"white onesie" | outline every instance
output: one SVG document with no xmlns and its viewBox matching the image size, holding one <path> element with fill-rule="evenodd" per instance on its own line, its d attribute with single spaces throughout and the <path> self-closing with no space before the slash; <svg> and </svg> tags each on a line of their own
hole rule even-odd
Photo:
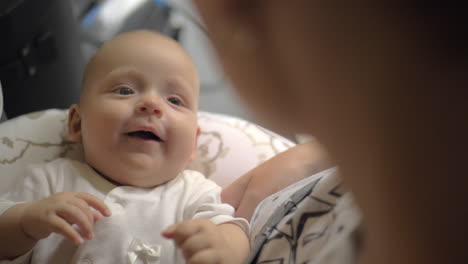
<svg viewBox="0 0 468 264">
<path fill-rule="evenodd" d="M 58 192 L 87 192 L 103 200 L 113 214 L 109 217 L 104 217 L 96 222 L 94 229 L 94 239 L 85 241 L 79 248 L 59 234 L 53 233 L 48 238 L 40 240 L 30 252 L 10 262 L 1 263 L 158 263 L 184 263 L 182 255 L 175 247 L 173 242 L 161 236 L 161 232 L 170 225 L 185 220 L 199 218 L 206 218 L 217 224 L 228 222 L 233 222 L 247 231 L 248 225 L 247 220 L 233 217 L 234 209 L 231 205 L 221 203 L 220 194 L 221 188 L 213 182 L 197 172 L 186 170 L 179 174 L 176 178 L 165 184 L 152 188 L 140 188 L 128 186 L 116 186 L 105 179 L 84 163 L 67 159 L 58 159 L 46 164 L 32 166 L 23 179 L 19 179 L 17 186 L 0 201 L 0 214 L 10 207 L 13 201 L 18 202 L 42 199 Z"/>
</svg>

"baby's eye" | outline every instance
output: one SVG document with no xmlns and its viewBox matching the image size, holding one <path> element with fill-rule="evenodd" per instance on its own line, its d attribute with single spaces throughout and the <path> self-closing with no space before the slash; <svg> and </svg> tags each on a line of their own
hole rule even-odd
<svg viewBox="0 0 468 264">
<path fill-rule="evenodd" d="M 127 95 L 134 94 L 134 92 L 131 88 L 125 87 L 120 87 L 116 89 L 115 92 L 116 93 L 120 95 Z"/>
<path fill-rule="evenodd" d="M 178 106 L 182 105 L 182 104 L 181 100 L 175 97 L 170 97 L 169 99 L 168 97 L 168 101 L 173 104 Z"/>
</svg>

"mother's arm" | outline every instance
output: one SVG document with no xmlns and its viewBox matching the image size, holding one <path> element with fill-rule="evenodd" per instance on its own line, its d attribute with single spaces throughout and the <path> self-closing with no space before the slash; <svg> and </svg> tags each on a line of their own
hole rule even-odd
<svg viewBox="0 0 468 264">
<path fill-rule="evenodd" d="M 240 177 L 231 184 L 224 188 L 222 195 L 223 202 L 233 205 L 236 209 L 236 216 L 245 218 L 249 221 L 257 205 L 266 197 L 304 178 L 324 170 L 332 166 L 324 149 L 316 140 L 297 145 L 273 157 Z"/>
</svg>

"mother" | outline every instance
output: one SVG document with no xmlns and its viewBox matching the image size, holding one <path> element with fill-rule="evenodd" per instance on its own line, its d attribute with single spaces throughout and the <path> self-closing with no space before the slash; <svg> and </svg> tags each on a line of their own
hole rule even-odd
<svg viewBox="0 0 468 264">
<path fill-rule="evenodd" d="M 462 9 L 432 8 L 425 6 L 418 8 L 415 1 L 405 2 L 406 7 L 412 2 L 412 8 L 398 6 L 398 2 L 392 1 L 390 7 L 385 6 L 388 1 L 372 2 L 372 8 L 349 7 L 325 1 L 311 1 L 307 0 L 281 1 L 197 0 L 196 4 L 207 26 L 214 44 L 225 70 L 249 105 L 266 122 L 281 131 L 310 133 L 317 137 L 339 167 L 340 175 L 360 208 L 362 219 L 344 239 L 346 243 L 335 243 L 333 239 L 314 244 L 302 237 L 302 245 L 309 244 L 311 250 L 296 252 L 290 262 L 320 261 L 372 263 L 461 263 L 467 260 L 468 207 L 464 204 L 468 178 L 465 153 L 468 148 L 466 88 L 468 83 L 467 68 L 466 39 L 461 29 L 466 28 L 468 17 Z M 270 233 L 252 261 L 268 260 L 285 246 L 277 246 L 277 250 L 267 250 L 273 239 L 289 235 L 282 231 Z M 354 207 L 350 196 L 346 203 L 338 201 L 331 211 L 332 215 L 327 221 L 334 221 L 334 210 Z M 290 210 L 289 215 L 306 212 L 313 199 L 301 201 L 296 210 Z M 274 230 L 282 230 L 292 222 L 279 221 Z M 356 258 L 335 257 L 350 250 Z M 302 227 L 311 230 L 316 225 L 312 223 Z M 326 230 L 315 230 L 317 235 Z M 294 246 L 289 251 L 298 251 Z"/>
</svg>

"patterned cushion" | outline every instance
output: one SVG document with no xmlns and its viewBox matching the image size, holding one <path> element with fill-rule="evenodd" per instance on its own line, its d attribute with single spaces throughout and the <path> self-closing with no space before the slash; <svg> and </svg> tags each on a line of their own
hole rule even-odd
<svg viewBox="0 0 468 264">
<path fill-rule="evenodd" d="M 199 124 L 202 131 L 198 141 L 198 150 L 197 157 L 187 168 L 199 171 L 222 186 L 229 184 L 239 176 L 276 154 L 294 146 L 293 142 L 255 124 L 235 117 L 205 112 L 199 112 Z M 9 188 L 15 176 L 21 173 L 26 164 L 49 161 L 59 157 L 66 157 L 74 159 L 83 160 L 81 144 L 72 143 L 65 140 L 66 130 L 67 110 L 51 109 L 32 113 L 9 120 L 0 124 L 0 194 Z"/>
</svg>

